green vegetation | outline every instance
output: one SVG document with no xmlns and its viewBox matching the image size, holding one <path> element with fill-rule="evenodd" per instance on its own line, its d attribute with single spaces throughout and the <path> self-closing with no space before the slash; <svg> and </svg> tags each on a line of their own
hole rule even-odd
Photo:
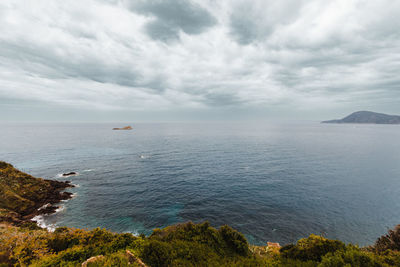
<svg viewBox="0 0 400 267">
<path fill-rule="evenodd" d="M 137 261 L 142 261 L 148 266 L 279 266 L 328 267 L 351 266 L 367 267 L 388 266 L 400 266 L 400 251 L 391 249 L 383 249 L 378 238 L 376 245 L 364 249 L 353 245 L 346 245 L 340 241 L 327 239 L 323 237 L 314 235 L 300 240 L 295 244 L 286 245 L 279 250 L 269 249 L 265 247 L 249 245 L 243 235 L 227 226 L 223 226 L 217 230 L 210 226 L 208 222 L 196 225 L 190 222 L 168 227 L 164 229 L 155 229 L 149 237 L 137 237 L 127 233 L 121 234 L 113 233 L 103 229 L 85 230 L 62 227 L 53 232 L 49 232 L 43 229 L 36 230 L 4 224 L 0 225 L 0 266 L 79 266 L 88 259 L 95 256 L 100 257 L 86 266 L 140 266 Z M 394 245 L 398 246 L 399 236 L 397 232 Z M 394 237 L 393 232 L 390 236 Z"/>
<path fill-rule="evenodd" d="M 357 266 L 361 267 L 400 266 L 400 225 L 378 239 L 373 246 L 364 248 L 314 235 L 301 239 L 295 244 L 290 244 L 283 247 L 251 246 L 242 234 L 226 225 L 218 229 L 211 227 L 208 221 L 197 225 L 191 222 L 170 226 L 163 229 L 155 229 L 149 237 L 142 235 L 137 237 L 127 233 L 120 234 L 101 229 L 86 230 L 61 227 L 52 232 L 37 227 L 21 216 L 31 213 L 40 204 L 58 200 L 49 190 L 54 189 L 59 196 L 61 188 L 65 188 L 65 184 L 52 184 L 53 181 L 38 179 L 17 170 L 7 163 L 0 162 L 0 208 L 0 266 L 88 266 L 182 266 L 259 266 L 340 267 Z M 6 216 L 15 216 L 21 220 L 17 223 Z"/>
<path fill-rule="evenodd" d="M 37 209 L 46 204 L 53 204 L 58 202 L 63 199 L 68 199 L 71 194 L 66 192 L 61 193 L 61 191 L 67 187 L 72 187 L 68 183 L 38 178 L 32 176 L 16 169 L 10 164 L 0 161 L 0 221 L 6 221 L 21 224 L 27 221 L 35 215 L 39 213 Z M 50 213 L 56 208 L 50 205 L 46 209 L 42 209 L 41 213 Z"/>
</svg>

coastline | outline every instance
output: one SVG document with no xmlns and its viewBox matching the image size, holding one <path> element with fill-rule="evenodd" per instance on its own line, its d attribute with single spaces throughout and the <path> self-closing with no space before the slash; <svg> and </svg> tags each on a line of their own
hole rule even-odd
<svg viewBox="0 0 400 267">
<path fill-rule="evenodd" d="M 33 222 L 35 217 L 51 214 L 57 212 L 60 207 L 59 202 L 71 199 L 75 194 L 64 190 L 75 187 L 70 181 L 60 181 L 38 178 L 32 176 L 16 169 L 10 164 L 0 161 L 0 183 L 1 187 L 0 206 L 0 221 L 4 221 L 12 224 L 18 226 L 26 223 Z"/>
</svg>

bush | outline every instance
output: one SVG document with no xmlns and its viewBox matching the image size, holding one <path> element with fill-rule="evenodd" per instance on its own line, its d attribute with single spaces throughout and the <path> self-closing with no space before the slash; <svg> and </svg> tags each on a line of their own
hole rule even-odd
<svg viewBox="0 0 400 267">
<path fill-rule="evenodd" d="M 220 228 L 219 231 L 223 239 L 227 244 L 228 246 L 233 252 L 243 256 L 247 256 L 249 253 L 248 243 L 243 234 L 242 234 L 226 225 Z"/>
<path fill-rule="evenodd" d="M 339 241 L 335 240 L 330 240 L 325 238 L 321 236 L 314 235 L 310 235 L 308 238 L 300 239 L 296 245 L 288 245 L 281 248 L 280 250 L 282 257 L 294 259 L 298 259 L 304 261 L 309 261 L 307 260 L 316 261 L 321 261 L 322 257 L 323 256 L 330 252 L 332 253 L 338 250 L 345 250 L 345 244 Z"/>
<path fill-rule="evenodd" d="M 156 240 L 152 240 L 144 246 L 143 252 L 141 256 L 144 261 L 145 262 L 151 266 L 154 267 L 161 266 L 159 267 L 165 266 L 169 266 L 171 262 L 172 257 L 171 252 L 172 252 L 172 248 L 170 244 L 160 241 Z"/>
<path fill-rule="evenodd" d="M 321 258 L 322 260 L 318 267 L 339 267 L 343 266 L 360 267 L 376 267 L 383 266 L 383 264 L 380 260 L 375 257 L 373 253 L 368 253 L 370 252 L 363 251 L 356 247 L 349 245 L 345 251 L 338 251 L 335 253 L 329 253 Z"/>
<path fill-rule="evenodd" d="M 389 229 L 388 234 L 384 235 L 377 239 L 373 248 L 376 252 L 381 253 L 389 249 L 395 251 L 400 251 L 400 225 L 398 225 L 393 229 L 395 230 L 390 230 Z"/>
<path fill-rule="evenodd" d="M 114 253 L 110 255 L 106 256 L 101 259 L 97 260 L 95 262 L 91 262 L 86 266 L 90 267 L 94 267 L 113 266 L 136 266 L 134 265 L 130 265 L 126 256 L 121 252 L 117 253 Z"/>
</svg>

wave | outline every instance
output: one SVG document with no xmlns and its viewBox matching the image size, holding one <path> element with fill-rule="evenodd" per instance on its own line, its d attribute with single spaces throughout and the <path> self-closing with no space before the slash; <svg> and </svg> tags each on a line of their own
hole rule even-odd
<svg viewBox="0 0 400 267">
<path fill-rule="evenodd" d="M 56 209 L 54 213 L 48 214 L 43 214 L 34 216 L 34 217 L 30 220 L 37 223 L 36 224 L 40 227 L 49 231 L 52 232 L 57 228 L 56 224 L 47 222 L 46 217 L 59 213 L 65 210 L 66 208 L 66 206 L 62 204 L 59 204 L 57 209 Z M 38 211 L 42 210 L 52 205 L 49 202 L 38 209 Z M 71 200 L 79 195 L 77 193 L 73 193 L 71 197 Z M 60 203 L 64 203 L 68 201 L 69 199 L 65 200 L 61 200 Z"/>
<path fill-rule="evenodd" d="M 48 203 L 44 205 L 39 208 L 38 211 L 45 209 L 51 205 L 52 204 Z"/>
<path fill-rule="evenodd" d="M 55 232 L 53 231 L 57 228 L 56 227 L 55 225 L 50 223 L 48 225 L 45 220 L 45 216 L 43 215 L 38 215 L 34 217 L 30 220 L 36 222 L 36 224 L 40 227 L 44 229 L 46 229 L 51 232 Z"/>
<path fill-rule="evenodd" d="M 38 215 L 32 218 L 31 221 L 35 221 L 38 226 L 51 232 L 55 232 L 53 231 L 57 228 L 56 224 L 50 223 L 47 222 L 46 217 L 47 217 L 53 214 L 61 212 L 65 210 L 65 205 L 59 205 L 59 206 L 55 211 L 55 213 L 50 214 L 46 214 Z M 48 203 L 37 210 L 39 210 L 43 209 L 52 204 Z"/>
<path fill-rule="evenodd" d="M 55 213 L 61 212 L 61 211 L 65 210 L 65 206 L 64 205 L 60 205 L 55 211 Z"/>
</svg>

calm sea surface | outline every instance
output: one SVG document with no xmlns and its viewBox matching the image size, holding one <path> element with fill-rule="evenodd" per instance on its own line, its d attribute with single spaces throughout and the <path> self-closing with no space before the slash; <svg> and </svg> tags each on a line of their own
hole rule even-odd
<svg viewBox="0 0 400 267">
<path fill-rule="evenodd" d="M 2 123 L 0 134 L 0 160 L 8 161 L 18 168 L 35 176 L 63 180 L 59 173 L 76 171 L 80 174 L 67 179 L 80 186 L 71 190 L 76 196 L 63 204 L 59 212 L 44 218 L 43 224 L 50 226 L 68 226 L 84 228 L 105 227 L 113 231 L 150 234 L 152 229 L 190 220 L 196 222 L 207 220 L 214 226 L 228 224 L 244 233 L 252 244 L 262 244 L 267 241 L 275 241 L 284 244 L 314 233 L 364 245 L 371 244 L 379 236 L 400 222 L 400 126 L 390 125 L 344 125 L 309 123 L 278 124 L 270 123 L 244 124 L 133 124 L 133 131 L 112 131 L 111 127 L 124 126 L 119 124 L 18 124 Z"/>
</svg>

